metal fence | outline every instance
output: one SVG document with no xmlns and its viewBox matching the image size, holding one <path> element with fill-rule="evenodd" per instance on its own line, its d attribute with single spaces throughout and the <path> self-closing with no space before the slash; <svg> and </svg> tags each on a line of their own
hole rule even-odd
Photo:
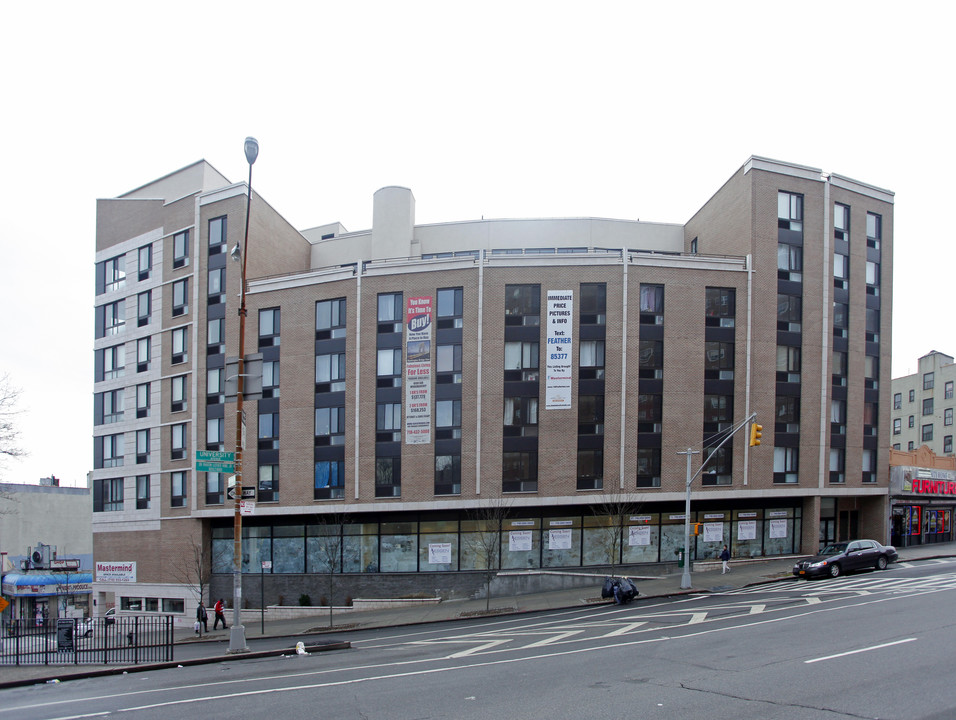
<svg viewBox="0 0 956 720">
<path fill-rule="evenodd" d="M 60 619 L 39 624 L 32 620 L 14 620 L 4 627 L 0 640 L 0 665 L 51 665 L 84 664 L 121 665 L 173 661 L 173 616 L 121 616 L 89 619 Z"/>
</svg>

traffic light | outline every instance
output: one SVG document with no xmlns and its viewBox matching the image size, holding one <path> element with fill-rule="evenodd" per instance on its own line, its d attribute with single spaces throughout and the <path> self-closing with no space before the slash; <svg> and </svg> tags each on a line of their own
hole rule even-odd
<svg viewBox="0 0 956 720">
<path fill-rule="evenodd" d="M 751 428 L 750 439 L 750 443 L 749 443 L 751 447 L 757 446 L 761 444 L 762 430 L 762 425 L 756 423 L 752 423 Z"/>
</svg>

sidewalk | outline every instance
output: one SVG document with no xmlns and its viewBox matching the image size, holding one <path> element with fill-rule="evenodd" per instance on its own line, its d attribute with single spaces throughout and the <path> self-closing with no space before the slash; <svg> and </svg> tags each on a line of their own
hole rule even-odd
<svg viewBox="0 0 956 720">
<path fill-rule="evenodd" d="M 492 597 L 486 613 L 486 600 L 452 600 L 433 604 L 334 614 L 332 630 L 327 615 L 288 620 L 266 621 L 264 634 L 258 621 L 245 623 L 245 633 L 248 642 L 263 637 L 287 637 L 290 651 L 300 639 L 307 645 L 341 643 L 346 631 L 449 621 L 494 615 L 525 613 L 612 603 L 600 598 L 603 576 L 595 576 L 595 586 L 516 596 Z M 795 581 L 791 572 L 796 556 L 767 559 L 730 560 L 730 573 L 721 574 L 719 561 L 695 562 L 691 573 L 692 589 L 681 590 L 683 570 L 652 577 L 632 576 L 642 597 L 662 597 L 692 593 L 724 591 L 778 581 Z M 103 666 L 4 666 L 0 667 L 0 688 L 30 681 L 40 683 L 54 678 L 63 679 L 83 677 L 102 672 Z M 230 630 L 211 631 L 200 638 L 190 629 L 175 630 L 176 646 L 208 647 L 208 654 L 200 652 L 199 662 L 217 662 L 249 656 L 226 654 Z M 956 556 L 956 542 L 897 549 L 901 562 Z M 150 669 L 155 666 L 116 666 L 118 672 L 134 672 Z"/>
</svg>

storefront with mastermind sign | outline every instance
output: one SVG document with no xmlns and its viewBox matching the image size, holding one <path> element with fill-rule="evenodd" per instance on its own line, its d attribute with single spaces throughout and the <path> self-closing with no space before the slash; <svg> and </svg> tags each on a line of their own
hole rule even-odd
<svg viewBox="0 0 956 720">
<path fill-rule="evenodd" d="M 952 528 L 953 512 L 956 505 L 956 460 L 952 457 L 938 457 L 925 446 L 914 452 L 891 451 L 890 465 L 891 525 L 891 545 L 902 547 L 952 541 L 954 537 Z"/>
</svg>

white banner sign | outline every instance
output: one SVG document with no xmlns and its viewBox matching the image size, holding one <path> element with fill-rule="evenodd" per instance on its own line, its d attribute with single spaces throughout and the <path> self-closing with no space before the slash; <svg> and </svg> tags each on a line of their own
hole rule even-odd
<svg viewBox="0 0 956 720">
<path fill-rule="evenodd" d="M 95 562 L 95 578 L 97 582 L 113 582 L 136 583 L 136 561 L 131 562 Z"/>
<path fill-rule="evenodd" d="M 532 548 L 532 531 L 510 531 L 509 536 L 509 551 L 513 552 L 524 551 L 530 551 Z"/>
<path fill-rule="evenodd" d="M 406 303 L 405 415 L 405 444 L 427 444 L 431 442 L 431 346 L 432 324 L 432 297 L 408 297 Z"/>
<path fill-rule="evenodd" d="M 787 520 L 773 519 L 769 521 L 769 538 L 773 539 L 786 538 L 787 536 Z"/>
<path fill-rule="evenodd" d="M 710 522 L 703 525 L 704 533 L 704 542 L 723 542 L 723 523 L 717 522 Z"/>
<path fill-rule="evenodd" d="M 756 520 L 738 520 L 738 540 L 756 540 Z"/>
<path fill-rule="evenodd" d="M 428 564 L 451 564 L 451 543 L 429 543 L 428 548 Z"/>
<path fill-rule="evenodd" d="M 545 357 L 546 377 L 546 409 L 571 409 L 573 365 L 572 361 L 573 295 L 572 291 L 561 291 L 549 290 L 547 297 L 547 331 Z"/>
<path fill-rule="evenodd" d="M 554 550 L 566 550 L 571 549 L 572 543 L 572 531 L 569 529 L 551 529 L 549 532 L 549 549 Z"/>
<path fill-rule="evenodd" d="M 646 546 L 650 545 L 650 526 L 632 526 L 628 528 L 628 546 Z"/>
</svg>

